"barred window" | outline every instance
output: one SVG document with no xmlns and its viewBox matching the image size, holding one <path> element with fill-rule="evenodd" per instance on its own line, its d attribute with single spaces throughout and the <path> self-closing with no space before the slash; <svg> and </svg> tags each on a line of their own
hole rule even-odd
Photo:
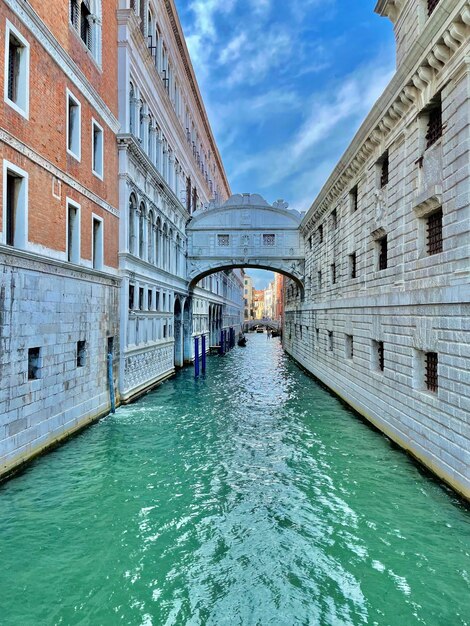
<svg viewBox="0 0 470 626">
<path fill-rule="evenodd" d="M 426 226 L 426 233 L 427 251 L 428 255 L 434 255 L 442 252 L 443 248 L 442 223 L 442 208 L 436 212 L 428 216 Z"/>
<path fill-rule="evenodd" d="M 378 269 L 383 270 L 387 268 L 388 264 L 388 252 L 387 237 L 386 235 L 382 237 L 377 241 L 378 249 Z"/>
<path fill-rule="evenodd" d="M 427 352 L 425 355 L 425 382 L 427 390 L 433 392 L 437 392 L 438 388 L 438 354 L 434 352 Z"/>
<path fill-rule="evenodd" d="M 230 243 L 230 236 L 227 234 L 220 234 L 218 235 L 217 236 L 217 240 L 218 246 L 223 247 L 228 247 Z"/>
<path fill-rule="evenodd" d="M 442 109 L 440 99 L 439 101 L 429 112 L 426 137 L 426 148 L 431 147 L 442 135 L 443 128 L 442 127 Z"/>
<path fill-rule="evenodd" d="M 349 266 L 350 278 L 354 278 L 353 279 L 357 277 L 357 265 L 356 254 L 355 252 L 349 255 Z"/>
<path fill-rule="evenodd" d="M 352 213 L 357 211 L 358 209 L 358 185 L 357 185 L 351 189 L 349 193 L 350 203 L 350 208 Z"/>
<path fill-rule="evenodd" d="M 318 289 L 321 289 L 322 287 L 322 272 L 318 270 L 317 275 Z"/>
<path fill-rule="evenodd" d="M 263 234 L 263 245 L 266 246 L 272 247 L 275 246 L 275 235 L 273 234 Z"/>
<path fill-rule="evenodd" d="M 323 225 L 320 225 L 318 228 L 318 232 L 319 242 L 322 243 L 323 241 Z"/>
<path fill-rule="evenodd" d="M 330 265 L 331 269 L 331 279 L 333 285 L 334 283 L 335 285 L 337 276 L 336 275 L 336 264 L 334 263 Z"/>
<path fill-rule="evenodd" d="M 377 366 L 380 371 L 384 371 L 384 342 L 382 341 L 373 342 L 375 343 L 375 345 L 377 356 Z"/>
<path fill-rule="evenodd" d="M 334 344 L 333 331 L 328 331 L 328 343 L 329 351 L 333 351 L 334 347 Z"/>
<path fill-rule="evenodd" d="M 381 171 L 380 174 L 380 187 L 383 188 L 388 184 L 389 180 L 389 157 L 387 151 L 382 158 L 380 162 Z"/>
<path fill-rule="evenodd" d="M 338 210 L 334 209 L 331 214 L 332 226 L 333 229 L 336 229 L 338 224 L 337 215 L 337 211 Z"/>
<path fill-rule="evenodd" d="M 440 0 L 427 0 L 428 17 L 429 16 L 433 13 L 433 12 L 439 3 Z"/>
</svg>

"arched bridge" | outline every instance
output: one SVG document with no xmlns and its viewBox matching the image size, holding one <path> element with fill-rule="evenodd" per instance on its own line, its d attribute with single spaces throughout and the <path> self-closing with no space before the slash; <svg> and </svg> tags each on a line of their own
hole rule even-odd
<svg viewBox="0 0 470 626">
<path fill-rule="evenodd" d="M 280 330 L 280 324 L 277 320 L 261 319 L 255 319 L 253 320 L 245 320 L 243 324 L 243 331 L 249 331 L 258 326 L 262 326 L 268 328 L 272 330 Z"/>
<path fill-rule="evenodd" d="M 236 267 L 245 267 L 271 270 L 285 275 L 297 282 L 303 294 L 305 265 L 304 244 L 299 227 L 302 217 L 299 212 L 287 209 L 287 205 L 282 200 L 270 205 L 258 194 L 237 194 L 228 199 L 222 206 L 209 205 L 206 209 L 196 212 L 188 226 L 188 244 L 187 275 L 192 287 L 200 280 L 213 272 Z"/>
</svg>

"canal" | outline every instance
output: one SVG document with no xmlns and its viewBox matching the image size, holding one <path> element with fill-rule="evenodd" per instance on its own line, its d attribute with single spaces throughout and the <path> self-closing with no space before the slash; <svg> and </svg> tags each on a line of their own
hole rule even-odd
<svg viewBox="0 0 470 626">
<path fill-rule="evenodd" d="M 189 368 L 135 404 L 125 407 L 37 461 L 22 474 L 0 487 L 0 622 L 1 626 L 97 625 L 197 625 L 232 626 L 354 625 L 358 624 L 452 626 L 470 623 L 470 514 L 458 499 L 419 470 L 415 464 L 381 435 L 370 428 L 286 358 L 277 339 L 267 340 L 265 335 L 250 335 L 247 348 L 209 359 L 207 376 L 195 382 Z"/>
</svg>

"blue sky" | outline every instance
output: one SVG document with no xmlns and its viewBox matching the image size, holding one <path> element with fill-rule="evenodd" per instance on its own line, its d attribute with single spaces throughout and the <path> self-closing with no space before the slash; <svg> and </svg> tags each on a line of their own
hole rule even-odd
<svg viewBox="0 0 470 626">
<path fill-rule="evenodd" d="M 176 0 L 177 6 L 200 87 L 233 193 L 252 192 L 261 193 L 270 203 L 281 197 L 297 210 L 307 210 L 363 120 L 393 74 L 395 57 L 392 23 L 372 12 L 377 0 Z"/>
</svg>

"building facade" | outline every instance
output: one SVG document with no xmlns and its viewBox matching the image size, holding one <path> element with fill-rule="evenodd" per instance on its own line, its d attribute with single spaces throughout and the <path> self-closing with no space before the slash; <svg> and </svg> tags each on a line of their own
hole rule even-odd
<svg viewBox="0 0 470 626">
<path fill-rule="evenodd" d="M 370 113 L 302 222 L 306 252 L 305 299 L 291 281 L 287 281 L 284 342 L 287 352 L 390 437 L 465 496 L 470 497 L 470 380 L 469 376 L 470 338 L 470 227 L 470 67 L 469 63 L 470 7 L 468 0 L 380 0 L 375 10 L 393 21 L 397 39 L 397 70 L 391 82 Z"/>
<path fill-rule="evenodd" d="M 194 338 L 205 336 L 207 346 L 218 343 L 222 329 L 240 328 L 243 315 L 243 270 L 227 270 L 206 277 L 190 289 L 186 274 L 186 228 L 192 214 L 212 201 L 222 202 L 231 194 L 195 78 L 173 1 L 89 0 L 0 0 L 1 73 L 4 92 L 0 105 L 2 199 L 0 219 L 0 474 L 5 474 L 58 441 L 109 412 L 112 406 L 132 399 L 175 372 L 175 368 L 194 359 Z"/>
<path fill-rule="evenodd" d="M 243 280 L 241 271 L 228 271 L 207 276 L 189 294 L 189 283 L 186 276 L 187 224 L 193 214 L 211 202 L 223 202 L 231 193 L 199 91 L 174 3 L 160 0 L 143 0 L 139 2 L 120 0 L 118 13 L 119 29 L 119 117 L 121 128 L 118 138 L 119 149 L 120 271 L 122 277 L 120 323 L 121 330 L 120 387 L 122 400 L 127 401 L 174 373 L 175 368 L 194 359 L 194 337 L 205 335 L 206 345 L 215 343 L 221 330 L 235 325 L 239 329 L 243 306 L 242 299 Z"/>
<path fill-rule="evenodd" d="M 42 450 L 48 445 L 109 411 L 111 403 L 107 361 L 108 351 L 114 358 L 119 349 L 118 200 L 116 180 L 118 171 L 116 135 L 118 131 L 117 92 L 111 88 L 117 82 L 117 20 L 112 0 L 53 2 L 6 0 L 0 2 L 1 75 L 4 93 L 0 103 L 0 124 L 2 197 L 0 223 L 0 436 L 0 474 Z"/>
<path fill-rule="evenodd" d="M 247 321 L 254 319 L 253 300 L 253 282 L 252 277 L 245 273 L 244 280 L 244 320 Z"/>
</svg>

